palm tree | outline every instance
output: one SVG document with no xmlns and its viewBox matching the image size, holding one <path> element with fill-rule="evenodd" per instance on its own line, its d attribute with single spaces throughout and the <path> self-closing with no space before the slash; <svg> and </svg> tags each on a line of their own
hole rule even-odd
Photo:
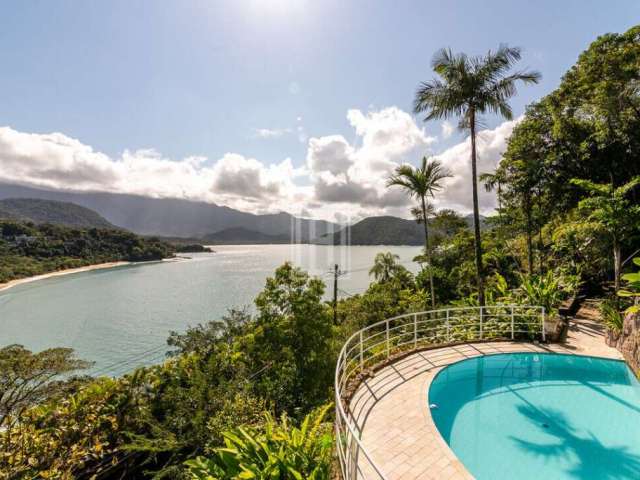
<svg viewBox="0 0 640 480">
<path fill-rule="evenodd" d="M 427 200 L 427 196 L 433 197 L 436 191 L 442 188 L 441 182 L 443 179 L 451 176 L 449 172 L 443 168 L 440 162 L 436 160 L 430 160 L 423 156 L 421 165 L 418 169 L 408 165 L 402 165 L 396 168 L 395 173 L 387 180 L 387 186 L 399 186 L 403 188 L 408 192 L 410 196 L 417 198 L 420 202 L 420 206 L 411 210 L 414 216 L 418 213 L 417 219 L 418 223 L 422 223 L 424 227 L 425 241 L 425 252 L 428 264 L 431 299 L 432 306 L 435 310 L 435 300 L 432 267 L 431 262 L 428 227 L 428 218 L 430 213 L 433 213 L 433 207 L 428 204 Z"/>
<path fill-rule="evenodd" d="M 455 54 L 449 49 L 443 49 L 436 53 L 432 62 L 433 69 L 440 77 L 421 84 L 415 95 L 414 113 L 426 113 L 424 120 L 445 119 L 452 117 L 459 117 L 459 129 L 468 129 L 470 133 L 471 150 L 472 192 L 473 199 L 476 273 L 478 288 L 478 297 L 480 305 L 484 305 L 484 288 L 478 198 L 476 158 L 476 139 L 479 116 L 486 113 L 498 114 L 507 119 L 511 119 L 513 115 L 507 100 L 516 94 L 516 83 L 520 81 L 527 83 L 537 83 L 541 75 L 536 71 L 508 73 L 514 64 L 521 58 L 521 49 L 501 45 L 496 52 L 489 51 L 485 56 L 469 57 L 465 53 Z"/>
<path fill-rule="evenodd" d="M 401 267 L 402 266 L 398 263 L 400 258 L 398 255 L 390 252 L 379 252 L 375 258 L 373 267 L 369 270 L 369 275 L 373 275 L 376 281 L 383 283 L 389 282 L 394 277 Z"/>
</svg>

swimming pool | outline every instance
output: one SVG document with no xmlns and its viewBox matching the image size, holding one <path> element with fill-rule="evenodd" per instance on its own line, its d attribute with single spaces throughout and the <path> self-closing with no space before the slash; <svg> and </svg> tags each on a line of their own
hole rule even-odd
<svg viewBox="0 0 640 480">
<path fill-rule="evenodd" d="M 590 357 L 554 354 L 515 353 L 483 356 L 455 363 L 440 371 L 431 384 L 428 397 L 433 419 L 443 438 L 472 475 L 478 480 L 623 480 L 640 479 L 640 384 L 624 362 Z"/>
</svg>

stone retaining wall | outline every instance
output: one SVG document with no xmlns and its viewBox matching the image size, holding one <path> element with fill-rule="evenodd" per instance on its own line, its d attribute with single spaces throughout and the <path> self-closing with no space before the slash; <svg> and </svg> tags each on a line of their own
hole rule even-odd
<svg viewBox="0 0 640 480">
<path fill-rule="evenodd" d="M 618 349 L 623 355 L 626 361 L 636 374 L 640 373 L 640 313 L 634 314 L 627 314 L 624 320 L 622 332 L 617 333 L 607 330 L 607 334 L 606 338 L 607 344 Z"/>
</svg>

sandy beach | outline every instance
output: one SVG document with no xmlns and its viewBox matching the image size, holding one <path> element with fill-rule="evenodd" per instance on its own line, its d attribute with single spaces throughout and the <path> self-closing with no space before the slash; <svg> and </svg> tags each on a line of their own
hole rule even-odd
<svg viewBox="0 0 640 480">
<path fill-rule="evenodd" d="M 66 275 L 83 272 L 94 270 L 110 268 L 127 265 L 131 264 L 133 262 L 121 261 L 110 262 L 92 265 L 76 268 L 66 269 L 39 275 L 14 280 L 4 283 L 0 283 L 0 291 L 3 291 L 18 285 L 24 284 L 53 277 Z"/>
</svg>

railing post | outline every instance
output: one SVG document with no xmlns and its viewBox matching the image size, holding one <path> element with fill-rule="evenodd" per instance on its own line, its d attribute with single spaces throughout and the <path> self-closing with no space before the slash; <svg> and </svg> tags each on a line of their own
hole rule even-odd
<svg viewBox="0 0 640 480">
<path fill-rule="evenodd" d="M 513 340 L 515 339 L 515 335 L 514 316 L 514 307 L 515 306 L 511 305 L 511 339 Z"/>
<path fill-rule="evenodd" d="M 360 367 L 361 373 L 363 370 L 363 332 L 361 329 L 359 336 L 359 347 L 360 352 L 359 353 Z"/>
<path fill-rule="evenodd" d="M 450 342 L 450 322 L 449 318 L 450 314 L 450 310 L 448 308 L 446 311 L 446 326 L 447 342 Z"/>
<path fill-rule="evenodd" d="M 390 346 L 389 341 L 390 343 L 389 334 L 389 320 L 386 320 L 386 346 L 387 360 L 390 356 Z"/>
<path fill-rule="evenodd" d="M 483 319 L 484 307 L 480 307 L 480 322 L 479 335 L 479 339 L 482 340 L 483 338 Z"/>
<path fill-rule="evenodd" d="M 418 323 L 417 322 L 417 313 L 415 313 L 414 316 L 414 349 L 417 348 L 418 335 L 417 328 Z"/>
<path fill-rule="evenodd" d="M 541 319 L 542 337 L 542 341 L 545 342 L 546 342 L 545 323 L 545 307 L 543 306 L 541 310 Z"/>
</svg>

